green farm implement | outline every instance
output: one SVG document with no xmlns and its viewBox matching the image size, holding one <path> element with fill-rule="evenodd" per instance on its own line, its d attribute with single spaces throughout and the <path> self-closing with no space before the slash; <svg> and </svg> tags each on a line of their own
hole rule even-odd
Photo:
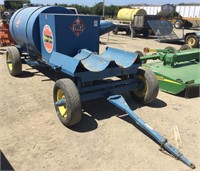
<svg viewBox="0 0 200 171">
<path fill-rule="evenodd" d="M 178 94 L 182 92 L 183 92 L 185 97 L 188 98 L 195 97 L 199 97 L 200 81 L 200 65 L 199 61 L 200 57 L 200 49 L 191 49 L 186 46 L 188 45 L 185 45 L 179 49 L 184 49 L 182 50 L 175 50 L 175 49 L 171 47 L 167 47 L 164 49 L 153 49 L 145 48 L 144 51 L 145 52 L 149 54 L 145 56 L 140 55 L 143 62 L 143 66 L 151 69 L 156 75 L 159 82 L 159 87 L 162 91 L 167 92 L 173 94 Z M 156 60 L 152 62 L 145 63 L 148 61 L 146 60 L 148 60 Z M 150 55 L 149 52 L 153 52 Z"/>
</svg>

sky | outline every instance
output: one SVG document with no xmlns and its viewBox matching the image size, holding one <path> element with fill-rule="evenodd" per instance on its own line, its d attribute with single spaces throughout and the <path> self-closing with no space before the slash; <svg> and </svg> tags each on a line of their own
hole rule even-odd
<svg viewBox="0 0 200 171">
<path fill-rule="evenodd" d="M 77 4 L 82 5 L 93 6 L 98 3 L 104 1 L 106 6 L 113 5 L 126 5 L 131 4 L 144 3 L 158 5 L 169 3 L 172 4 L 185 3 L 189 3 L 193 2 L 197 3 L 200 1 L 196 0 L 166 0 L 168 1 L 162 0 L 152 0 L 154 1 L 148 0 L 138 0 L 140 1 L 132 0 L 30 0 L 32 4 L 33 3 L 41 3 L 45 5 L 46 4 L 64 3 L 69 4 Z M 0 0 L 0 4 L 3 4 L 4 0 Z"/>
</svg>

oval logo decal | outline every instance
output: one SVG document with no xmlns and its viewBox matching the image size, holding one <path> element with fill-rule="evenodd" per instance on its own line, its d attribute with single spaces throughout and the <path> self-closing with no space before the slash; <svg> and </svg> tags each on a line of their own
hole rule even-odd
<svg viewBox="0 0 200 171">
<path fill-rule="evenodd" d="M 48 53 L 51 53 L 53 49 L 53 34 L 51 29 L 49 25 L 45 25 L 43 29 L 43 43 L 45 48 Z"/>
</svg>

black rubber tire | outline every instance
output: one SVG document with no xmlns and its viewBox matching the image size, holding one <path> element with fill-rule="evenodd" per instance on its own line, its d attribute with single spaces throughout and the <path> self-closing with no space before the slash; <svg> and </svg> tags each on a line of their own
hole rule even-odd
<svg viewBox="0 0 200 171">
<path fill-rule="evenodd" d="M 175 48 L 171 46 L 168 46 L 164 49 L 166 50 L 170 50 L 172 53 L 176 51 L 176 48 Z"/>
<path fill-rule="evenodd" d="M 118 28 L 116 28 L 112 31 L 114 35 L 117 35 L 118 33 Z"/>
<path fill-rule="evenodd" d="M 21 59 L 20 54 L 17 48 L 13 46 L 9 47 L 7 47 L 7 50 L 6 61 L 9 73 L 13 76 L 19 76 L 21 74 L 22 70 L 22 63 Z"/>
<path fill-rule="evenodd" d="M 130 92 L 131 95 L 134 99 L 143 104 L 148 104 L 154 101 L 156 98 L 158 94 L 159 88 L 158 81 L 155 75 L 151 70 L 147 68 L 143 68 L 139 67 L 136 75 L 137 79 L 138 88 L 137 89 Z M 140 87 L 142 88 L 139 88 Z"/>
<path fill-rule="evenodd" d="M 129 36 L 131 36 L 131 30 L 129 29 L 126 30 L 126 35 Z"/>
<path fill-rule="evenodd" d="M 187 44 L 193 48 L 197 48 L 199 45 L 199 41 L 197 37 L 193 34 L 189 35 L 188 35 L 185 40 L 186 45 Z"/>
<path fill-rule="evenodd" d="M 192 49 L 192 47 L 190 45 L 186 44 L 185 44 L 181 46 L 179 50 L 185 50 Z"/>
<path fill-rule="evenodd" d="M 184 26 L 184 22 L 181 20 L 176 20 L 174 24 L 174 28 L 179 29 L 180 29 Z"/>
<path fill-rule="evenodd" d="M 143 32 L 143 36 L 144 38 L 148 38 L 149 36 L 149 30 L 147 30 Z"/>
<path fill-rule="evenodd" d="M 135 51 L 135 53 L 137 53 L 139 57 L 143 57 L 145 55 L 140 51 Z M 143 65 L 144 64 L 148 61 L 146 60 L 143 60 L 141 61 Z"/>
<path fill-rule="evenodd" d="M 81 105 L 80 96 L 77 88 L 73 81 L 69 79 L 65 78 L 57 81 L 56 82 L 54 86 L 53 94 L 54 104 L 58 101 L 58 94 L 60 90 L 63 94 L 62 99 L 63 97 L 66 101 L 66 104 L 62 106 L 66 112 L 65 111 L 65 116 L 62 116 L 61 111 L 58 106 L 55 105 L 56 112 L 62 124 L 66 126 L 67 127 L 69 127 L 76 124 L 81 120 L 82 114 L 82 109 Z"/>
</svg>

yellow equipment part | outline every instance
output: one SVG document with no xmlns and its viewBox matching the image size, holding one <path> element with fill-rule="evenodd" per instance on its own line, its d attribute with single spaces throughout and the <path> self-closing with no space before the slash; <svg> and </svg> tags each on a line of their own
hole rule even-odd
<svg viewBox="0 0 200 171">
<path fill-rule="evenodd" d="M 58 106 L 58 109 L 62 117 L 66 118 L 68 114 L 68 110 L 66 106 L 62 105 L 64 106 Z M 65 97 L 64 93 L 62 89 L 58 89 L 57 94 L 57 101 L 60 101 L 61 99 L 65 99 Z"/>
<path fill-rule="evenodd" d="M 128 21 L 133 21 L 135 15 L 146 15 L 147 13 L 144 9 L 132 8 L 123 8 L 119 10 L 117 15 L 117 19 L 119 20 Z"/>
</svg>

